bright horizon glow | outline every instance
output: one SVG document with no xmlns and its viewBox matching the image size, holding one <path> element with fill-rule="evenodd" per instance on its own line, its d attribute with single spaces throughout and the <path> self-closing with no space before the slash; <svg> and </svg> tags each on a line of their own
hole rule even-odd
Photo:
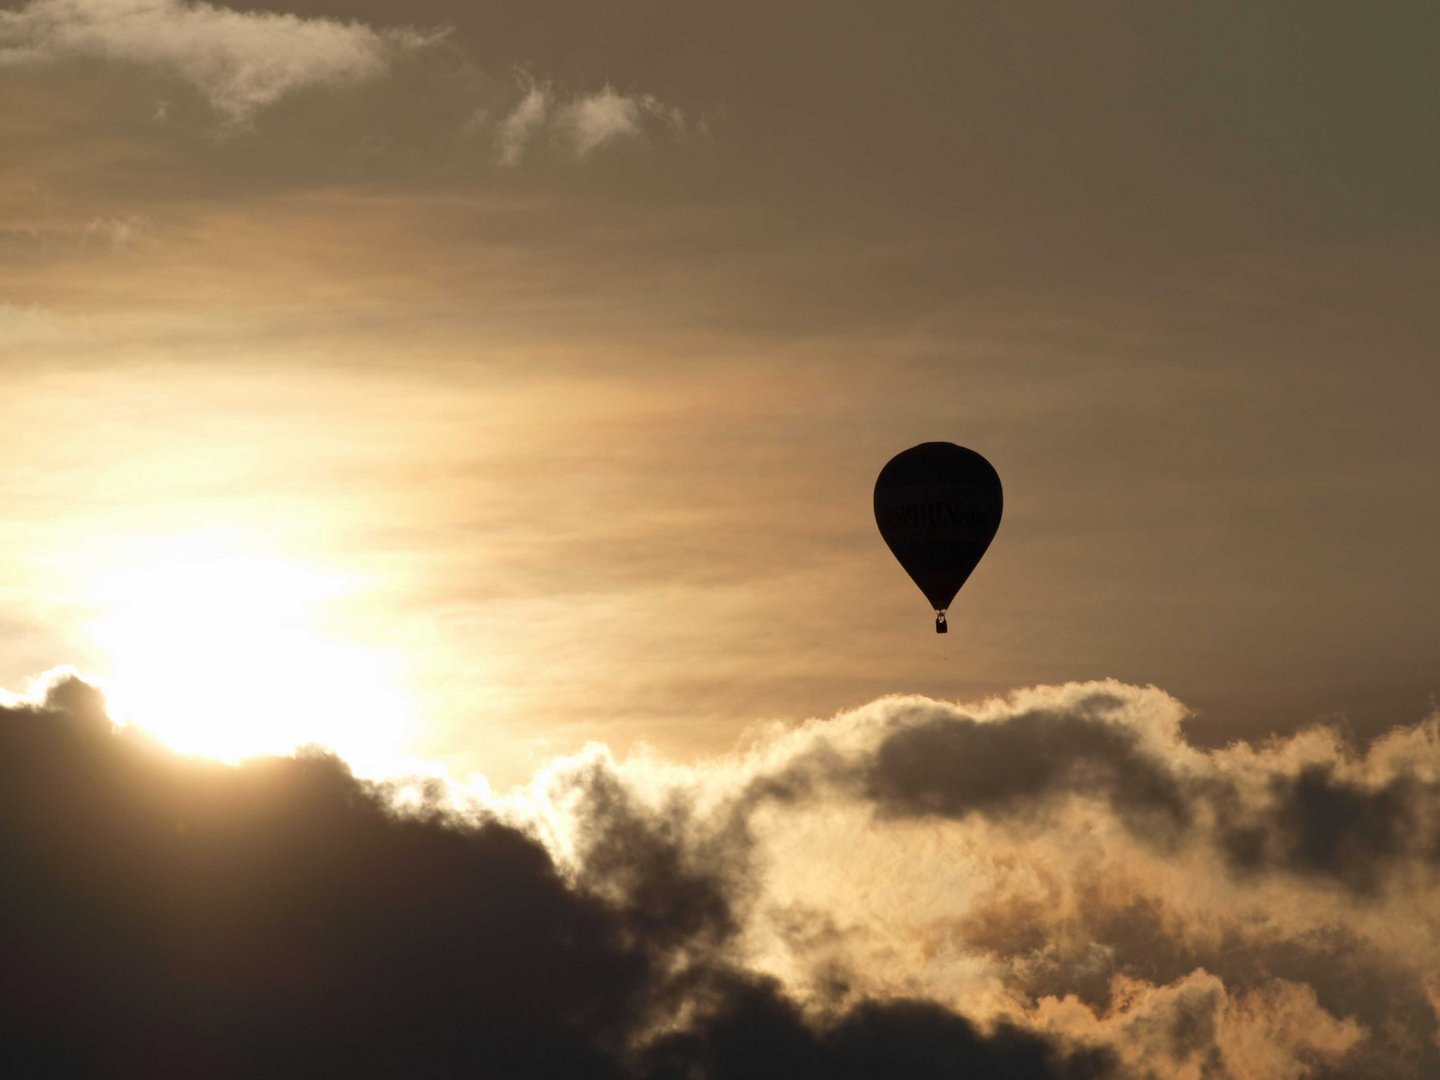
<svg viewBox="0 0 1440 1080">
<path fill-rule="evenodd" d="M 326 624 L 327 607 L 355 590 L 354 578 L 269 554 L 254 554 L 225 533 L 166 539 L 148 547 L 143 557 L 106 574 L 97 585 L 98 614 L 88 631 L 104 657 L 100 678 L 113 716 L 154 736 L 178 751 L 233 762 L 252 756 L 289 753 L 302 745 L 319 744 L 335 751 L 363 775 L 392 773 L 403 765 L 404 745 L 414 725 L 415 703 L 401 688 L 395 657 L 336 635 Z"/>
</svg>

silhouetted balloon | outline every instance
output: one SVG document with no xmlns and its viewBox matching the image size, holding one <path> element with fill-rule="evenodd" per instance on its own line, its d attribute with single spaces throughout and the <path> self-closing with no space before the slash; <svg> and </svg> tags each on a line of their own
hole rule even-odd
<svg viewBox="0 0 1440 1080">
<path fill-rule="evenodd" d="M 874 490 L 874 510 L 880 533 L 900 563 L 937 612 L 936 632 L 947 632 L 945 611 L 986 551 L 999 526 L 1003 505 L 1002 486 L 994 467 L 979 453 L 951 443 L 929 441 L 899 453 L 882 468 Z"/>
</svg>

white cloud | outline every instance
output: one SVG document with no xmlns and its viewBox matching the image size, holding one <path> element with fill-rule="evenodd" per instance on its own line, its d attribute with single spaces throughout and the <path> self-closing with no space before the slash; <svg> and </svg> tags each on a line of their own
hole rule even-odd
<svg viewBox="0 0 1440 1080">
<path fill-rule="evenodd" d="M 99 59 L 139 64 L 165 70 L 196 87 L 229 121 L 239 123 L 296 90 L 309 86 L 360 81 L 381 74 L 399 53 L 434 41 L 438 35 L 406 30 L 376 30 L 361 24 L 283 14 L 242 12 L 181 0 L 36 0 L 15 12 L 0 12 L 0 65 L 54 62 L 69 59 Z"/>
<path fill-rule="evenodd" d="M 523 82 L 525 94 L 515 108 L 500 125 L 497 150 L 498 160 L 505 166 L 517 166 L 537 136 L 548 131 L 551 141 L 576 159 L 583 160 L 602 147 L 620 140 L 644 138 L 647 123 L 667 126 L 678 131 L 684 129 L 684 116 L 678 108 L 667 106 L 650 94 L 625 95 L 608 85 L 597 92 L 577 95 L 560 104 L 549 84 L 539 84 L 528 81 Z"/>
<path fill-rule="evenodd" d="M 168 74 L 195 88 L 230 125 L 244 125 L 263 109 L 300 90 L 316 86 L 355 84 L 384 74 L 404 55 L 431 45 L 445 35 L 445 30 L 378 29 L 353 21 L 232 10 L 199 0 L 34 0 L 15 11 L 0 11 L 0 68 L 84 60 L 132 64 Z M 502 166 L 516 167 L 540 139 L 563 154 L 580 161 L 614 142 L 643 138 L 648 130 L 686 128 L 682 112 L 649 94 L 624 94 L 607 84 L 597 91 L 560 97 L 550 85 L 521 73 L 522 96 L 508 113 L 495 110 L 493 103 L 477 102 L 460 131 L 467 138 L 493 128 L 496 157 Z M 153 110 L 154 123 L 168 123 L 172 103 L 162 99 Z"/>
<path fill-rule="evenodd" d="M 525 95 L 513 111 L 505 119 L 500 126 L 498 149 L 499 160 L 503 165 L 512 166 L 518 164 L 530 139 L 544 125 L 549 108 L 549 93 L 547 88 L 539 85 L 530 85 Z"/>
<path fill-rule="evenodd" d="M 643 100 L 619 94 L 609 85 L 598 92 L 576 100 L 564 110 L 564 120 L 575 154 L 582 159 L 601 146 L 618 138 L 638 136 L 641 131 L 640 123 Z"/>
</svg>

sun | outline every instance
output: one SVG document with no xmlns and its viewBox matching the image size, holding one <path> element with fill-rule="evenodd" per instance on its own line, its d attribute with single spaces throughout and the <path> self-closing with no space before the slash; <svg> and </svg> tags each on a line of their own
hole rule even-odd
<svg viewBox="0 0 1440 1080">
<path fill-rule="evenodd" d="M 249 756 L 287 753 L 305 744 L 320 744 L 336 751 L 361 773 L 382 773 L 400 759 L 414 720 L 412 700 L 401 689 L 397 660 L 380 649 L 344 638 L 333 626 L 332 609 L 357 588 L 353 577 L 270 554 L 248 551 L 231 536 L 167 537 L 144 545 L 143 554 L 106 573 L 97 586 L 98 613 L 88 631 L 103 658 L 100 674 L 111 710 L 120 719 L 145 730 L 177 750 L 233 762 Z"/>
</svg>

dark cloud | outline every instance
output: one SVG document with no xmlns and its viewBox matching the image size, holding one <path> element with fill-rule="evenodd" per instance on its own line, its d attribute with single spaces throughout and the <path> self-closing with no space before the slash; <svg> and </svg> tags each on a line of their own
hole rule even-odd
<svg viewBox="0 0 1440 1080">
<path fill-rule="evenodd" d="M 1083 886 L 1073 912 L 1059 916 L 1003 896 L 977 906 L 963 923 L 967 948 L 1007 961 L 1024 956 L 1026 963 L 1007 965 L 1016 993 L 1031 998 L 1076 996 L 1099 1015 L 1117 1009 L 1128 990 L 1113 978 L 1118 973 L 1149 987 L 1180 985 L 1196 970 L 1213 974 L 1220 982 L 1177 1003 L 1161 1023 L 1150 1025 L 1175 1059 L 1201 1054 L 1219 1060 L 1215 1025 L 1228 997 L 1261 993 L 1279 984 L 1306 988 L 1331 1017 L 1346 1017 L 1362 1026 L 1369 1035 L 1338 1062 L 1309 1061 L 1320 1076 L 1426 1076 L 1440 1068 L 1440 1029 L 1421 980 L 1360 935 L 1337 924 L 1294 934 L 1257 933 L 1238 915 L 1214 937 L 1187 933 L 1185 913 L 1158 899 L 1092 882 Z M 1077 963 L 1076 942 L 1086 943 L 1090 957 L 1103 956 L 1103 963 Z"/>
<path fill-rule="evenodd" d="M 1372 787 L 1338 777 L 1333 763 L 1309 764 L 1296 774 L 1272 777 L 1268 803 L 1260 812 L 1224 821 L 1220 836 L 1227 858 L 1242 872 L 1278 866 L 1297 872 L 1331 877 L 1358 891 L 1371 892 L 1382 886 L 1386 872 L 1409 857 L 1436 862 L 1432 837 L 1428 843 L 1427 819 L 1440 804 L 1440 786 L 1403 775 Z"/>
<path fill-rule="evenodd" d="M 360 782 L 334 757 L 314 752 L 231 767 L 181 758 L 127 729 L 114 730 L 96 690 L 70 676 L 52 685 L 43 704 L 0 709 L 0 857 L 8 881 L 0 916 L 0 1071 L 10 1075 L 305 1075 L 623 1077 L 839 1076 L 896 1075 L 1098 1076 L 1110 1072 L 1111 1056 L 1004 1025 L 989 1033 L 934 1001 L 864 1000 L 814 1015 L 773 980 L 744 969 L 725 955 L 737 928 L 734 866 L 692 839 L 693 812 L 680 805 L 654 812 L 600 769 L 569 783 L 579 820 L 576 861 L 564 874 L 537 838 L 487 815 L 462 818 L 432 797 L 402 813 L 386 787 Z"/>
<path fill-rule="evenodd" d="M 1104 716 L 1124 703 L 1112 695 L 1101 693 L 1073 705 L 1069 711 L 1031 710 L 1010 717 L 1003 723 L 986 723 L 965 716 L 937 717 L 902 729 L 885 738 L 863 770 L 866 793 L 884 814 L 959 817 L 972 813 L 1001 817 L 1031 810 L 1059 796 L 1074 794 L 1101 798 L 1112 804 L 1128 824 L 1149 836 L 1173 835 L 1190 824 L 1191 810 L 1188 795 L 1168 764 L 1143 748 L 1136 729 L 1107 722 Z"/>
<path fill-rule="evenodd" d="M 1129 1072 L 1158 1076 L 1423 1076 L 1440 1066 L 1433 938 L 1436 874 L 1437 721 L 1398 729 L 1362 749 L 1324 728 L 1254 746 L 1196 749 L 1182 735 L 1183 707 L 1157 690 L 1093 684 L 1028 691 L 970 709 L 914 698 L 893 698 L 771 739 L 720 786 L 731 795 L 713 815 L 755 867 L 769 858 L 779 900 L 733 912 L 742 925 L 759 922 L 784 941 L 815 992 L 853 1000 L 872 988 L 955 987 L 977 970 L 998 981 L 1035 1030 L 1059 1031 L 1113 1048 Z M 795 877 L 831 873 L 810 909 L 794 902 Z M 643 787 L 644 764 L 613 767 Z M 727 1042 L 719 1037 L 705 1053 L 723 1057 Z M 685 831 L 703 836 L 703 819 Z"/>
<path fill-rule="evenodd" d="M 909 714 L 871 752 L 840 770 L 854 776 L 882 816 L 963 818 L 972 814 L 1017 821 L 1056 811 L 1075 797 L 1103 802 L 1134 835 L 1165 851 L 1186 839 L 1213 845 L 1239 876 L 1280 871 L 1325 878 L 1360 894 L 1383 889 L 1387 877 L 1411 867 L 1437 864 L 1440 784 L 1413 774 L 1414 760 L 1384 778 L 1365 779 L 1345 744 L 1336 744 L 1332 760 L 1298 763 L 1278 753 L 1262 761 L 1255 771 L 1228 768 L 1224 756 L 1200 753 L 1177 737 L 1158 741 L 1124 713 L 1125 699 L 1100 691 L 1066 703 L 1064 709 L 1027 709 L 994 722 L 939 708 Z"/>
<path fill-rule="evenodd" d="M 1321 730 L 1258 747 L 1197 751 L 1181 735 L 1182 708 L 1164 693 L 1108 683 L 1031 690 L 972 710 L 904 697 L 758 739 L 747 755 L 683 768 L 647 756 L 618 761 L 601 748 L 550 764 L 529 787 L 483 807 L 456 801 L 444 784 L 367 783 L 322 751 L 227 766 L 183 758 L 110 721 L 98 691 L 70 675 L 51 684 L 42 703 L 0 709 L 0 855 L 7 869 L 7 901 L 0 909 L 0 1069 L 12 1074 L 425 1075 L 675 1078 L 805 1077 L 1426 1076 L 1440 1068 L 1434 963 L 1435 721 L 1396 731 L 1362 751 Z"/>
<path fill-rule="evenodd" d="M 903 1000 L 881 1004 L 872 1002 L 857 1006 L 831 1027 L 819 1030 L 804 1022 L 797 1008 L 772 983 L 750 979 L 733 979 L 710 988 L 716 1000 L 703 1002 L 703 1018 L 687 1031 L 661 1037 L 646 1052 L 646 1072 L 656 1077 L 676 1080 L 697 1075 L 726 1080 L 762 1076 L 824 1077 L 845 1080 L 882 1076 L 933 1077 L 975 1076 L 1017 1078 L 1064 1077 L 1085 1078 L 1114 1075 L 1114 1061 L 1109 1054 L 1093 1050 L 1062 1057 L 1051 1041 L 1003 1023 L 990 1036 L 982 1036 L 969 1021 L 931 1002 Z"/>
</svg>

